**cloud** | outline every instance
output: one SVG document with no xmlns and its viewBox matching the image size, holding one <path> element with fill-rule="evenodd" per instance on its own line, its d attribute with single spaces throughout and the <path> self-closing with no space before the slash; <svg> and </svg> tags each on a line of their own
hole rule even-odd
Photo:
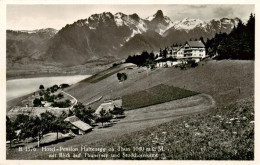
<svg viewBox="0 0 260 165">
<path fill-rule="evenodd" d="M 215 9 L 214 9 L 213 13 L 215 17 L 220 18 L 233 16 L 234 15 L 234 11 L 232 7 L 219 7 Z"/>
</svg>

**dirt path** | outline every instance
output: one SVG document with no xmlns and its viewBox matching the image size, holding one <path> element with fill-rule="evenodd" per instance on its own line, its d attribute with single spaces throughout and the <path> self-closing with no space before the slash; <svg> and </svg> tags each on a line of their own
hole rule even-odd
<svg viewBox="0 0 260 165">
<path fill-rule="evenodd" d="M 75 102 L 73 104 L 69 109 L 72 110 L 73 108 L 77 103 L 78 102 L 76 98 L 69 94 L 63 91 L 60 91 L 63 93 L 69 96 L 75 100 Z"/>
<path fill-rule="evenodd" d="M 75 147 L 79 148 L 83 145 L 89 145 L 91 148 L 91 143 L 93 143 L 104 140 L 109 139 L 133 132 L 138 131 L 170 121 L 192 113 L 208 110 L 215 106 L 215 102 L 210 95 L 203 94 L 199 94 L 191 97 L 164 103 L 143 108 L 141 108 L 129 111 L 126 112 L 126 118 L 122 119 L 117 123 L 111 127 L 107 128 L 102 128 L 100 129 L 96 128 L 91 132 L 87 134 L 82 136 L 78 136 L 73 139 L 53 145 L 47 147 L 54 147 L 59 148 L 60 146 L 65 147 Z M 16 148 L 7 154 L 7 159 L 39 159 L 39 157 L 42 159 L 48 159 L 47 155 L 52 152 L 41 152 L 41 148 L 38 148 L 34 153 L 26 152 L 18 152 Z"/>
</svg>

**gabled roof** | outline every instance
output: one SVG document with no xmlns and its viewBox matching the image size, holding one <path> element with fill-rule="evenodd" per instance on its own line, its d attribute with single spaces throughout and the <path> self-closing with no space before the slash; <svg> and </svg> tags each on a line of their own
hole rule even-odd
<svg viewBox="0 0 260 165">
<path fill-rule="evenodd" d="M 68 117 L 63 121 L 74 122 L 80 120 L 79 118 L 74 115 L 69 117 Z"/>
<path fill-rule="evenodd" d="M 71 117 L 67 117 L 64 121 L 70 122 L 72 125 L 83 131 L 86 131 L 93 128 L 88 124 L 80 120 L 78 117 L 74 116 L 69 116 Z"/>
<path fill-rule="evenodd" d="M 203 48 L 206 46 L 200 41 L 187 41 L 186 43 L 191 47 L 199 47 Z"/>
<path fill-rule="evenodd" d="M 83 131 L 86 131 L 93 128 L 89 125 L 80 120 L 76 121 L 71 123 L 71 124 Z"/>
</svg>

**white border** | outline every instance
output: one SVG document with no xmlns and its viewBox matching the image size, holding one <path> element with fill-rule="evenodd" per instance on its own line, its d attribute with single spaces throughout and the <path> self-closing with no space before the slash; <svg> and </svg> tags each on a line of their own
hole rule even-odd
<svg viewBox="0 0 260 165">
<path fill-rule="evenodd" d="M 260 108 L 259 103 L 259 92 L 257 92 L 259 88 L 260 81 L 258 73 L 260 73 L 260 69 L 259 48 L 257 44 L 256 45 L 255 66 L 255 161 L 187 161 L 176 161 L 172 160 L 162 161 L 128 161 L 124 160 L 112 161 L 102 161 L 98 160 L 92 161 L 89 160 L 85 161 L 79 161 L 71 160 L 67 161 L 61 160 L 57 160 L 53 161 L 49 160 L 6 160 L 5 133 L 6 100 L 6 5 L 9 4 L 255 4 L 256 26 L 256 42 L 259 43 L 259 28 L 259 2 L 256 0 L 220 0 L 216 1 L 208 0 L 145 0 L 140 1 L 136 0 L 91 0 L 87 1 L 81 0 L 36 0 L 0 0 L 0 107 L 1 111 L 0 120 L 0 164 L 24 164 L 28 165 L 33 164 L 43 165 L 50 164 L 84 164 L 88 163 L 93 164 L 144 164 L 150 165 L 153 164 L 181 164 L 185 165 L 196 164 L 206 164 L 204 165 L 213 164 L 260 164 L 260 158 L 257 156 L 260 155 L 259 134 L 260 130 L 259 123 L 259 112 Z"/>
</svg>

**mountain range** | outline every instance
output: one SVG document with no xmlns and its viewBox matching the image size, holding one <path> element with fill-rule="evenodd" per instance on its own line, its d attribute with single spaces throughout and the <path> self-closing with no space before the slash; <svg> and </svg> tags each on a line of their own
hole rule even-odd
<svg viewBox="0 0 260 165">
<path fill-rule="evenodd" d="M 29 64 L 33 62 L 54 62 L 62 64 L 64 66 L 71 66 L 82 65 L 100 60 L 110 62 L 122 59 L 131 54 L 139 53 L 144 50 L 151 51 L 156 51 L 161 48 L 177 43 L 183 43 L 188 40 L 203 37 L 204 39 L 211 38 L 218 32 L 224 32 L 228 33 L 239 23 L 239 18 L 224 18 L 217 20 L 214 19 L 208 22 L 197 19 L 186 18 L 180 21 L 172 21 L 169 17 L 165 16 L 160 9 L 155 14 L 145 19 L 141 18 L 136 14 L 127 15 L 120 12 L 113 14 L 109 12 L 105 12 L 98 14 L 94 14 L 87 18 L 79 20 L 71 24 L 68 24 L 59 31 L 49 28 L 30 31 L 19 31 L 7 30 L 7 67 L 11 68 L 17 63 L 21 65 Z"/>
</svg>

